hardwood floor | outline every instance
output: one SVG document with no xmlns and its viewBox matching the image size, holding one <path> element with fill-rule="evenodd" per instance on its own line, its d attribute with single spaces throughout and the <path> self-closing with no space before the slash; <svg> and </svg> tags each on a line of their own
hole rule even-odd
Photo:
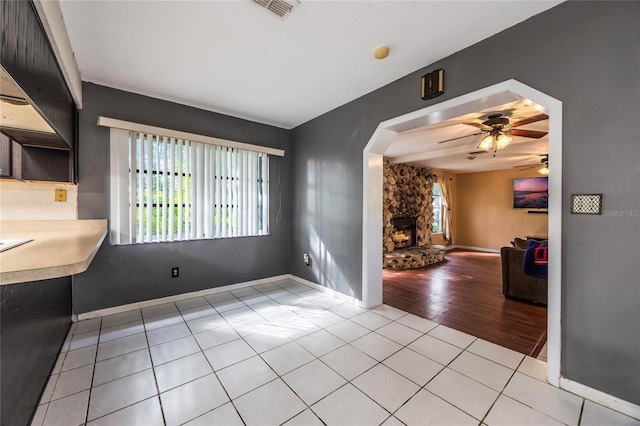
<svg viewBox="0 0 640 426">
<path fill-rule="evenodd" d="M 383 299 L 385 304 L 389 305 L 522 353 L 536 357 L 546 340 L 547 316 L 547 308 L 505 299 L 502 293 L 500 254 L 455 250 L 447 253 L 445 262 L 423 268 L 411 270 L 383 270 Z"/>
</svg>

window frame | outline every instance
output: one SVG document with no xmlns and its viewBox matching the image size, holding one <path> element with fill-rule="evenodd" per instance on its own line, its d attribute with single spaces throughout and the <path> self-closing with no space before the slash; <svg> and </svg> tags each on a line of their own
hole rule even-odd
<svg viewBox="0 0 640 426">
<path fill-rule="evenodd" d="M 431 224 L 432 226 L 432 234 L 444 234 L 443 225 L 443 199 L 442 190 L 439 183 L 434 182 L 432 188 L 432 211 L 433 219 Z M 438 217 L 438 231 L 434 231 L 434 226 L 436 214 L 435 211 L 435 200 L 436 196 L 439 200 Z M 436 186 L 438 189 L 438 195 L 436 195 Z"/>
</svg>

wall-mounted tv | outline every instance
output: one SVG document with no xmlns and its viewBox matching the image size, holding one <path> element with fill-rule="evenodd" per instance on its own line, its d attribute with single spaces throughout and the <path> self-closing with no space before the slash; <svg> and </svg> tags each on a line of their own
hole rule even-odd
<svg viewBox="0 0 640 426">
<path fill-rule="evenodd" d="M 513 180 L 514 208 L 541 208 L 545 209 L 548 208 L 548 177 L 535 177 L 531 178 L 517 178 Z"/>
</svg>

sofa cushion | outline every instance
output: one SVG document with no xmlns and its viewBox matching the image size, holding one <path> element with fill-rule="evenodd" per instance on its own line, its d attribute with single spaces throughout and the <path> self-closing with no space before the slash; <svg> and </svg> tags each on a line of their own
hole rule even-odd
<svg viewBox="0 0 640 426">
<path fill-rule="evenodd" d="M 547 279 L 529 276 L 524 273 L 524 259 L 525 251 L 511 247 L 503 247 L 501 250 L 503 293 L 507 298 L 515 299 L 547 305 Z"/>
</svg>

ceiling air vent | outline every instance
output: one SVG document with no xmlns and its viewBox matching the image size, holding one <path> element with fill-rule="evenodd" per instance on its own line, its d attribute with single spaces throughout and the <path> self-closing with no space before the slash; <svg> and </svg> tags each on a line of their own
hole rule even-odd
<svg viewBox="0 0 640 426">
<path fill-rule="evenodd" d="M 254 2 L 276 14 L 284 19 L 301 3 L 296 0 L 283 1 L 285 0 L 253 0 Z"/>
</svg>

